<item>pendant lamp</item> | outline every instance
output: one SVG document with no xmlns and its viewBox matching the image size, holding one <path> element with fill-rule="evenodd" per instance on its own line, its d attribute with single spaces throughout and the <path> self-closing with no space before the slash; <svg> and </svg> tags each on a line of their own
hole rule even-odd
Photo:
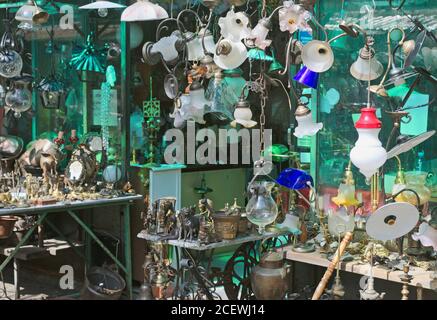
<svg viewBox="0 0 437 320">
<path fill-rule="evenodd" d="M 147 0 L 137 0 L 135 3 L 126 8 L 123 12 L 121 16 L 121 21 L 127 22 L 138 21 L 144 21 L 159 20 L 168 18 L 169 16 L 166 10 L 162 7 L 156 4 L 154 4 Z"/>
</svg>

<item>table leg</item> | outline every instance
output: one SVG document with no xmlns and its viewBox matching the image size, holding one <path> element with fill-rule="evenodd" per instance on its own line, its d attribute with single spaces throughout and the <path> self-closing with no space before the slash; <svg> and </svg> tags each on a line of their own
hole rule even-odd
<svg viewBox="0 0 437 320">
<path fill-rule="evenodd" d="M 38 246 L 39 248 L 43 248 L 44 246 L 44 228 L 43 224 L 39 224 L 38 227 Z"/>
<path fill-rule="evenodd" d="M 33 233 L 39 224 L 40 224 L 44 221 L 48 214 L 46 213 L 45 213 L 41 215 L 37 221 L 26 233 L 20 242 L 18 243 L 14 249 L 6 258 L 0 265 L 0 272 L 2 272 L 7 265 L 15 256 L 20 248 L 26 243 L 29 238 Z"/>
<path fill-rule="evenodd" d="M 125 268 L 126 266 L 125 274 L 127 289 L 128 299 L 132 299 L 133 295 L 132 290 L 132 268 L 131 245 L 131 241 L 130 218 L 130 205 L 128 204 L 124 206 L 123 214 L 124 222 L 124 248 Z"/>
<path fill-rule="evenodd" d="M 21 299 L 20 298 L 20 280 L 19 276 L 20 268 L 20 262 L 18 259 L 14 258 L 14 280 L 15 296 L 15 300 Z"/>
<path fill-rule="evenodd" d="M 419 286 L 417 286 L 416 290 L 417 296 L 417 300 L 423 300 L 423 287 Z"/>
</svg>

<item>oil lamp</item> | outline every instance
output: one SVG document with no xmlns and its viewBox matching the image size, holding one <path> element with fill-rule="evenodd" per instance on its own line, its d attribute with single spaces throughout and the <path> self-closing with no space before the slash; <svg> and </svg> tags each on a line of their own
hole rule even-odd
<svg viewBox="0 0 437 320">
<path fill-rule="evenodd" d="M 294 131 L 294 135 L 299 138 L 306 136 L 312 136 L 316 134 L 320 130 L 323 128 L 323 123 L 317 123 L 313 122 L 311 110 L 302 104 L 300 104 L 296 110 L 295 115 L 298 125 Z"/>
<path fill-rule="evenodd" d="M 147 0 L 137 0 L 136 2 L 125 9 L 122 13 L 121 17 L 121 21 L 129 22 L 134 21 L 144 21 L 159 20 L 169 18 L 168 14 L 164 8 Z"/>
<path fill-rule="evenodd" d="M 355 166 L 359 168 L 360 172 L 365 175 L 366 179 L 370 179 L 372 175 L 376 173 L 380 167 L 384 164 L 387 158 L 387 153 L 378 138 L 378 135 L 381 129 L 381 123 L 376 116 L 376 109 L 371 107 L 366 107 L 361 109 L 361 115 L 355 126 L 358 132 L 359 137 L 350 153 L 350 159 Z"/>
</svg>

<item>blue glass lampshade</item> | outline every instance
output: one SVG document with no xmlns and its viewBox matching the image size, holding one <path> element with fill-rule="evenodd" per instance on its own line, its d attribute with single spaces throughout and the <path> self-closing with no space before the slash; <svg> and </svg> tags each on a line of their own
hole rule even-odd
<svg viewBox="0 0 437 320">
<path fill-rule="evenodd" d="M 265 51 L 262 50 L 257 48 L 254 48 L 249 50 L 247 55 L 250 60 L 266 61 L 270 62 L 274 61 L 274 58 L 271 56 L 266 54 Z"/>
<path fill-rule="evenodd" d="M 304 65 L 294 77 L 293 80 L 294 80 L 306 86 L 310 87 L 314 89 L 317 89 L 318 81 L 319 77 L 319 73 L 313 71 L 309 69 L 305 66 Z"/>
<path fill-rule="evenodd" d="M 308 187 L 308 181 L 313 186 L 313 180 L 311 176 L 306 172 L 302 170 L 293 168 L 287 168 L 281 172 L 276 180 L 277 183 L 283 186 L 293 190 L 298 190 L 303 189 Z"/>
</svg>

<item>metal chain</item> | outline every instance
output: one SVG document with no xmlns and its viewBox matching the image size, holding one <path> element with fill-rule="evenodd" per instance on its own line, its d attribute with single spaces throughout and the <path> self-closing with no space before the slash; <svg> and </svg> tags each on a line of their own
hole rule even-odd
<svg viewBox="0 0 437 320">
<path fill-rule="evenodd" d="M 262 73 L 261 74 L 259 79 L 262 89 L 260 95 L 261 114 L 260 115 L 260 147 L 261 155 L 263 154 L 264 150 L 264 132 L 266 119 L 265 116 L 265 109 L 267 98 L 266 82 L 264 77 Z"/>
</svg>

